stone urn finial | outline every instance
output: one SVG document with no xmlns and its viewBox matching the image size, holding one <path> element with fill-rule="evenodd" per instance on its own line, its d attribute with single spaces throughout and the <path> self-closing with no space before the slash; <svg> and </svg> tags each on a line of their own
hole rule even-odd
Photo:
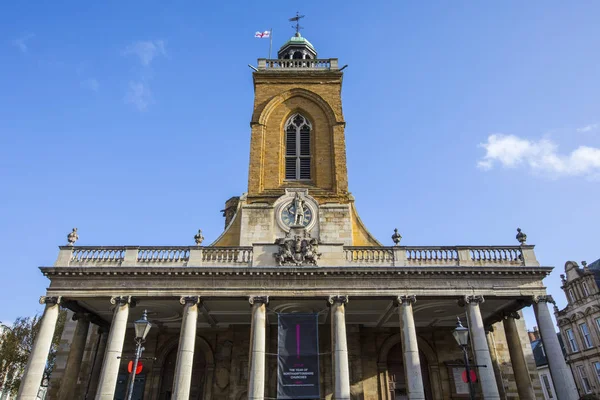
<svg viewBox="0 0 600 400">
<path fill-rule="evenodd" d="M 521 243 L 519 244 L 524 245 L 526 244 L 527 236 L 520 228 L 517 228 L 517 232 L 516 239 Z"/>
<path fill-rule="evenodd" d="M 396 246 L 399 245 L 400 241 L 401 241 L 402 237 L 398 232 L 398 229 L 396 228 L 394 229 L 394 233 L 391 237 L 393 241 Z"/>
<path fill-rule="evenodd" d="M 77 232 L 77 228 L 73 228 L 72 230 L 73 231 L 69 233 L 67 237 L 69 246 L 73 246 L 78 239 L 79 237 Z"/>
<path fill-rule="evenodd" d="M 581 261 L 581 263 L 583 267 L 584 272 L 588 272 L 590 271 L 587 265 L 587 262 L 585 261 Z"/>
<path fill-rule="evenodd" d="M 202 234 L 202 233 L 201 229 L 199 229 L 197 234 L 195 236 L 194 234 L 194 239 L 197 246 L 200 246 L 202 243 L 204 239 L 204 237 Z"/>
</svg>

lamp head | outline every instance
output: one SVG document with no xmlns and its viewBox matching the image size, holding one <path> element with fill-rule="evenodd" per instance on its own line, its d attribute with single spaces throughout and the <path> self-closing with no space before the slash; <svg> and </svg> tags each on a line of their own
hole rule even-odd
<svg viewBox="0 0 600 400">
<path fill-rule="evenodd" d="M 144 341 L 146 337 L 152 326 L 152 324 L 148 321 L 147 316 L 147 310 L 144 310 L 143 314 L 141 318 L 134 322 L 135 334 L 136 339 L 139 340 Z"/>
<path fill-rule="evenodd" d="M 460 347 L 466 347 L 468 344 L 469 336 L 469 332 L 467 328 L 463 327 L 459 317 L 457 317 L 457 322 L 456 327 L 453 331 L 452 333 L 457 343 Z"/>
</svg>

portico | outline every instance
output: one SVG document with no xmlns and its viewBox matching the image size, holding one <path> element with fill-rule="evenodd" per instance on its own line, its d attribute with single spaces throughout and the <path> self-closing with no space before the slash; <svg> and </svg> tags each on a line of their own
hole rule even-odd
<svg viewBox="0 0 600 400">
<path fill-rule="evenodd" d="M 55 266 L 41 268 L 52 283 L 46 298 L 65 300 L 110 325 L 101 371 L 89 380 L 97 380 L 97 393 L 87 393 L 99 399 L 114 399 L 119 375 L 125 374 L 127 354 L 132 355 L 132 324 L 146 308 L 152 322 L 158 326 L 146 345 L 146 356 L 159 356 L 145 365 L 143 398 L 185 398 L 194 391 L 196 398 L 209 398 L 228 388 L 242 396 L 259 399 L 273 396 L 276 313 L 318 311 L 321 328 L 321 362 L 323 397 L 346 398 L 361 392 L 366 398 L 393 399 L 399 392 L 411 399 L 447 399 L 453 389 L 452 372 L 461 354 L 450 336 L 457 316 L 468 322 L 473 342 L 472 352 L 475 363 L 490 366 L 479 370 L 481 397 L 487 399 L 500 399 L 484 328 L 505 320 L 505 328 L 512 332 L 515 312 L 537 300 L 536 314 L 539 319 L 550 318 L 542 309 L 547 299 L 541 280 L 551 269 L 534 265 L 515 265 L 511 259 L 480 260 L 472 266 L 426 264 L 459 264 L 458 260 L 415 258 L 416 249 L 399 246 L 369 250 L 345 248 L 347 267 L 279 267 L 254 265 L 254 249 L 226 249 L 228 253 L 243 252 L 252 261 L 233 267 L 226 258 L 201 266 L 184 265 L 196 251 L 209 253 L 216 250 L 199 246 L 163 251 L 166 255 L 177 251 L 185 254 L 180 261 L 169 255 L 129 267 L 123 265 L 129 251 L 137 251 L 136 261 L 152 249 L 122 248 L 122 259 L 107 259 L 101 253 L 119 251 L 64 246 Z M 496 338 L 506 343 L 515 367 L 526 364 L 522 343 L 511 334 Z M 391 370 L 386 352 L 400 344 L 404 377 Z M 166 364 L 171 352 L 175 352 L 175 380 L 171 379 L 172 387 L 164 387 Z M 534 388 L 528 374 L 515 374 L 516 386 L 533 393 Z M 67 367 L 81 364 L 83 356 L 78 345 L 71 348 Z M 522 259 L 535 260 L 532 247 L 506 246 L 505 250 L 528 255 Z M 49 333 L 54 322 L 52 312 L 43 317 Z M 391 259 L 371 256 L 376 252 L 389 252 Z M 473 254 L 473 249 L 449 250 L 449 252 Z M 393 265 L 398 255 L 404 255 L 403 265 Z M 203 377 L 194 377 L 195 368 L 202 371 Z M 35 348 L 45 351 L 43 339 Z M 436 251 L 420 248 L 419 254 Z M 91 256 L 77 258 L 83 251 Z M 58 264 L 68 258 L 67 266 Z"/>
</svg>

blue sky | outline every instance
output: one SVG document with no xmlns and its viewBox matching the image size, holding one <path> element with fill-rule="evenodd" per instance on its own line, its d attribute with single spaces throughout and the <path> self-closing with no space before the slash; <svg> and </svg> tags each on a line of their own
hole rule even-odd
<svg viewBox="0 0 600 400">
<path fill-rule="evenodd" d="M 71 228 L 79 227 L 80 245 L 193 245 L 193 235 L 201 227 L 208 243 L 222 233 L 223 220 L 220 212 L 225 200 L 246 190 L 253 89 L 249 64 L 268 54 L 268 39 L 254 39 L 254 31 L 273 28 L 275 50 L 294 33 L 287 20 L 298 10 L 305 15 L 303 32 L 323 58 L 338 57 L 345 70 L 343 93 L 350 186 L 363 221 L 378 239 L 389 246 L 394 228 L 398 228 L 406 245 L 514 244 L 517 226 L 527 233 L 541 264 L 557 267 L 545 282 L 561 308 L 565 303 L 559 277 L 567 260 L 590 262 L 600 257 L 597 232 L 600 225 L 600 41 L 600 2 L 518 1 L 489 2 L 393 1 L 215 2 L 53 2 L 31 1 L 6 3 L 0 16 L 0 242 L 2 257 L 0 287 L 0 322 L 41 311 L 37 300 L 49 284 L 36 267 L 53 263 Z"/>
</svg>

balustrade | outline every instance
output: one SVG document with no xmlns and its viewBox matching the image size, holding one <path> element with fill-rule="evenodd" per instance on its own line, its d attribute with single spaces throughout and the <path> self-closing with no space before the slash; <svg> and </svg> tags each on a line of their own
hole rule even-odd
<svg viewBox="0 0 600 400">
<path fill-rule="evenodd" d="M 138 248 L 137 261 L 140 263 L 162 263 L 167 264 L 184 263 L 189 260 L 189 247 L 151 247 L 147 248 Z"/>
<path fill-rule="evenodd" d="M 337 59 L 259 59 L 258 66 L 258 70 L 284 70 L 313 69 L 324 70 L 337 69 Z"/>
<path fill-rule="evenodd" d="M 532 246 L 454 246 L 450 247 L 430 246 L 401 246 L 383 247 L 345 246 L 336 256 L 328 249 L 329 265 L 354 267 L 367 266 L 399 267 L 452 266 L 474 267 L 479 266 L 538 266 Z M 276 266 L 275 260 L 271 263 L 263 255 L 259 256 L 258 264 L 253 265 L 253 247 L 213 247 L 191 246 L 122 246 L 118 247 L 106 246 L 61 246 L 56 266 L 102 267 L 121 266 L 174 266 L 211 267 Z M 258 254 L 264 254 L 263 245 L 259 245 Z M 328 245 L 321 245 L 323 251 Z M 268 249 L 267 254 L 274 250 Z"/>
<path fill-rule="evenodd" d="M 202 259 L 203 263 L 220 264 L 250 264 L 252 257 L 252 247 L 205 247 L 203 250 L 203 257 Z"/>
<path fill-rule="evenodd" d="M 370 263 L 384 263 L 388 264 L 393 262 L 394 259 L 393 248 L 389 247 L 351 247 L 349 246 L 344 248 L 346 261 L 352 262 L 357 262 L 369 264 Z"/>
<path fill-rule="evenodd" d="M 78 247 L 73 247 L 70 258 L 70 263 L 85 264 L 97 264 L 112 263 L 117 264 L 123 261 L 125 253 L 125 247 L 109 247 L 105 246 L 101 247 L 84 247 L 80 246 Z"/>
</svg>

